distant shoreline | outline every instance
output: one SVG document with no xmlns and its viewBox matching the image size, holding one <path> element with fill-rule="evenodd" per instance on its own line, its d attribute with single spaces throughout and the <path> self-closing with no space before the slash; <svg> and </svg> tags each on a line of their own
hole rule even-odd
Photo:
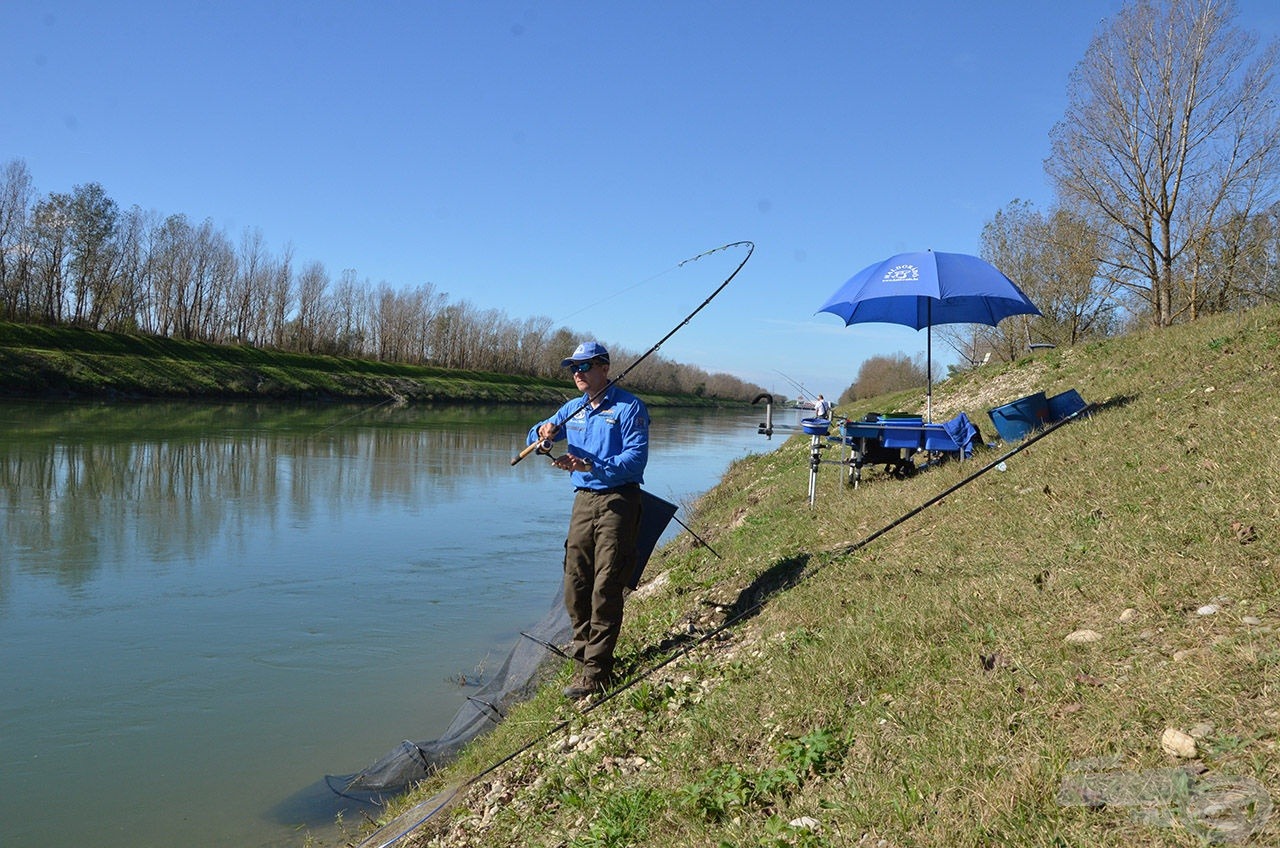
<svg viewBox="0 0 1280 848">
<path fill-rule="evenodd" d="M 296 401 L 369 403 L 386 402 L 560 403 L 576 393 L 569 383 L 524 376 L 391 363 L 330 356 L 318 356 L 70 328 L 0 323 L 0 398 L 21 399 L 176 400 L 187 399 Z M 737 406 L 737 401 L 681 395 L 641 394 L 651 406 Z"/>
</svg>

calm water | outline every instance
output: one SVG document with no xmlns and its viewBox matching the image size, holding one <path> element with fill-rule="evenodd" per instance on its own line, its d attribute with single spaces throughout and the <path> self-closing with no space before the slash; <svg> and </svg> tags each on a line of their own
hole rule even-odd
<svg viewBox="0 0 1280 848">
<path fill-rule="evenodd" d="M 430 739 L 442 732 L 468 692 L 452 681 L 489 661 L 495 669 L 521 630 L 540 618 L 558 595 L 563 534 L 570 500 L 568 480 L 536 455 L 511 468 L 528 426 L 549 409 L 291 407 L 187 404 L 107 405 L 0 402 L 0 654 L 6 686 L 0 706 L 0 840 L 6 848 L 301 845 L 300 822 L 323 839 L 339 800 L 317 785 L 324 775 L 355 772 L 407 739 Z M 778 446 L 755 433 L 759 412 L 658 412 L 646 488 L 679 504 L 712 486 L 732 459 Z"/>
</svg>

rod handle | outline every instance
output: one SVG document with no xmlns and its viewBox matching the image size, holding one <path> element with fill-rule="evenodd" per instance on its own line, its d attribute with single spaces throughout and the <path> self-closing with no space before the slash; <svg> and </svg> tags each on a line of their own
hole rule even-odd
<svg viewBox="0 0 1280 848">
<path fill-rule="evenodd" d="M 511 461 L 511 466 L 515 465 L 532 453 L 540 449 L 546 450 L 550 450 L 553 444 L 551 440 L 547 439 L 533 442 L 527 446 L 515 457 Z"/>
</svg>

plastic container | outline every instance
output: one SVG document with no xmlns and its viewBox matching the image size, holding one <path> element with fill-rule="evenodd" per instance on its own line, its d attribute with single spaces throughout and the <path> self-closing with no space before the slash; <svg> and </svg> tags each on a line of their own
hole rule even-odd
<svg viewBox="0 0 1280 848">
<path fill-rule="evenodd" d="M 1043 426 L 1050 421 L 1048 401 L 1044 392 L 1037 392 L 1005 405 L 991 409 L 988 413 L 1000 437 L 1006 442 L 1016 442 L 1026 437 L 1030 432 Z"/>
<path fill-rule="evenodd" d="M 1055 422 L 1060 421 L 1086 408 L 1087 404 L 1076 390 L 1072 389 L 1047 399 L 1048 406 L 1049 422 Z"/>
<path fill-rule="evenodd" d="M 848 421 L 841 425 L 842 434 L 845 438 L 852 439 L 863 438 L 874 439 L 878 438 L 883 429 L 879 424 L 864 421 L 860 422 L 852 421 Z"/>
<path fill-rule="evenodd" d="M 885 447 L 895 449 L 920 449 L 923 437 L 923 420 L 921 416 L 892 414 L 884 416 L 881 422 L 884 426 L 882 440 Z"/>
<path fill-rule="evenodd" d="M 830 420 L 822 418 L 805 418 L 800 421 L 803 430 L 806 434 L 815 435 L 826 435 L 830 428 Z"/>
<path fill-rule="evenodd" d="M 928 451 L 949 452 L 960 453 L 961 447 L 946 431 L 942 424 L 927 424 L 923 426 L 924 436 L 924 449 Z"/>
</svg>

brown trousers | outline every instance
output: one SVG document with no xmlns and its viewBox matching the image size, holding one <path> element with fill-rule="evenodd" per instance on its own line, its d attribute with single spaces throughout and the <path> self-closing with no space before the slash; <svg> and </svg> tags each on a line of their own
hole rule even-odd
<svg viewBox="0 0 1280 848">
<path fill-rule="evenodd" d="M 606 492 L 579 490 L 575 496 L 565 548 L 564 598 L 573 631 L 572 655 L 583 663 L 585 674 L 593 680 L 607 682 L 613 671 L 613 654 L 621 629 L 623 614 L 623 594 L 635 565 L 635 551 L 640 521 L 641 497 L 638 484 Z"/>
</svg>

